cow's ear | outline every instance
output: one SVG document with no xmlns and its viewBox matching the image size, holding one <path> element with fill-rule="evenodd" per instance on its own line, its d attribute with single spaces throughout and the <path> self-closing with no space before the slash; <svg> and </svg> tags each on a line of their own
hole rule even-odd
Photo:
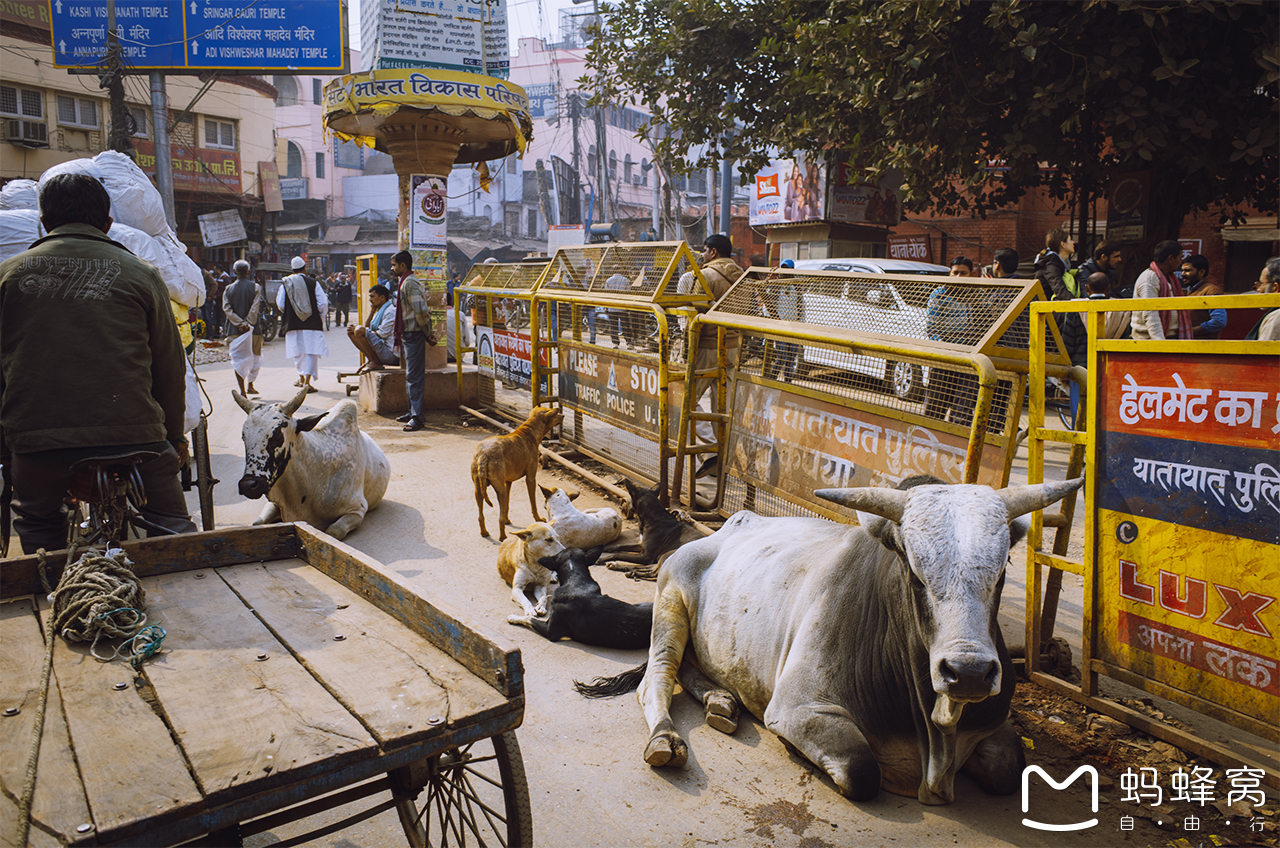
<svg viewBox="0 0 1280 848">
<path fill-rule="evenodd" d="M 860 525 L 871 537 L 879 541 L 886 549 L 901 555 L 904 549 L 901 541 L 898 524 L 884 517 L 871 513 L 864 512 L 859 510 L 856 514 Z"/>
<path fill-rule="evenodd" d="M 295 419 L 295 424 L 297 432 L 307 432 L 315 428 L 318 424 L 327 414 L 328 412 L 310 416 Z"/>
<path fill-rule="evenodd" d="M 1029 515 L 1025 515 L 1012 520 L 1009 525 L 1010 539 L 1009 544 L 1011 548 L 1024 538 L 1030 527 L 1031 519 Z"/>
</svg>

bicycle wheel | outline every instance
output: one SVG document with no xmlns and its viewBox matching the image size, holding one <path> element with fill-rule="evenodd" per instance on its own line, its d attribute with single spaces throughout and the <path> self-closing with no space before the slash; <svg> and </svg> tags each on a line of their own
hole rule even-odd
<svg viewBox="0 0 1280 848">
<path fill-rule="evenodd" d="M 445 848 L 449 846 L 500 846 L 506 848 L 532 845 L 532 814 L 523 762 L 514 732 L 509 732 L 439 754 L 427 760 L 421 786 L 396 799 L 396 808 L 412 848 Z"/>
</svg>

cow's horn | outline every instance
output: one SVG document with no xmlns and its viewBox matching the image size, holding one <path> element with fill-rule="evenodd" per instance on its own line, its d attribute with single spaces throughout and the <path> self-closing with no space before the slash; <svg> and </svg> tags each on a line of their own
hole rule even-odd
<svg viewBox="0 0 1280 848">
<path fill-rule="evenodd" d="M 1012 487 L 998 491 L 1008 510 L 1008 517 L 1010 521 L 1029 512 L 1045 508 L 1080 487 L 1084 481 L 1084 476 L 1070 480 Z"/>
<path fill-rule="evenodd" d="M 308 387 L 303 387 L 296 396 L 281 407 L 282 413 L 287 416 L 291 416 L 300 408 L 306 397 L 309 391 Z"/>
<path fill-rule="evenodd" d="M 847 507 L 881 516 L 895 522 L 899 522 L 907 501 L 908 491 L 870 487 L 859 488 L 836 488 L 815 490 L 814 494 L 818 497 Z"/>
<path fill-rule="evenodd" d="M 238 391 L 233 389 L 232 392 L 233 398 L 238 405 L 247 413 L 251 413 L 255 406 L 253 402 L 248 399 Z"/>
</svg>

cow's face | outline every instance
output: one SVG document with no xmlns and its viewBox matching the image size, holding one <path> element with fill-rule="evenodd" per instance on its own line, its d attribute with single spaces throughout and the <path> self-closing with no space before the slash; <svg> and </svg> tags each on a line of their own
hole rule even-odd
<svg viewBox="0 0 1280 848">
<path fill-rule="evenodd" d="M 244 475 L 239 482 L 239 491 L 242 496 L 252 499 L 264 497 L 284 472 L 289 462 L 291 450 L 299 432 L 311 429 L 322 415 L 304 419 L 294 419 L 293 414 L 306 396 L 306 388 L 293 400 L 278 404 L 254 404 L 233 391 L 236 401 L 249 414 L 242 428 L 242 436 L 245 446 L 246 465 Z"/>
<path fill-rule="evenodd" d="M 818 490 L 817 495 L 859 510 L 860 525 L 900 558 L 910 609 L 909 625 L 916 630 L 920 643 L 928 652 L 930 682 L 937 696 L 932 718 L 940 726 L 955 726 L 964 704 L 981 701 L 1001 691 L 1002 673 L 997 646 L 997 611 L 1010 547 L 1024 535 L 1029 521 L 1018 517 L 1053 503 L 1079 486 L 1084 479 L 999 490 L 979 485 L 936 485 L 937 480 L 912 478 L 899 490 L 868 489 Z"/>
</svg>

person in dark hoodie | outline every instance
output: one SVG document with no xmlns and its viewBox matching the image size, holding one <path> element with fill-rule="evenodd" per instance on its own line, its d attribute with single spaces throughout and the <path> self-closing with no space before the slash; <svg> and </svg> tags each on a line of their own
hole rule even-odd
<svg viewBox="0 0 1280 848">
<path fill-rule="evenodd" d="M 62 510 L 74 462 L 94 456 L 147 452 L 154 456 L 138 465 L 147 498 L 139 509 L 144 518 L 173 532 L 195 532 L 179 482 L 179 469 L 188 459 L 184 433 L 185 363 L 178 328 L 169 305 L 169 294 L 158 270 L 109 238 L 111 201 L 101 182 L 85 174 L 63 174 L 50 178 L 39 191 L 40 216 L 48 235 L 0 266 L 0 428 L 11 457 L 14 525 L 25 553 L 65 548 L 68 524 Z"/>
<path fill-rule="evenodd" d="M 1075 249 L 1074 243 L 1061 228 L 1054 228 L 1047 233 L 1045 239 L 1046 248 L 1037 256 L 1035 264 L 1035 278 L 1040 282 L 1046 293 L 1052 300 L 1069 300 L 1077 297 L 1079 289 L 1072 291 L 1064 280 L 1064 275 L 1069 269 L 1068 259 Z"/>
</svg>

